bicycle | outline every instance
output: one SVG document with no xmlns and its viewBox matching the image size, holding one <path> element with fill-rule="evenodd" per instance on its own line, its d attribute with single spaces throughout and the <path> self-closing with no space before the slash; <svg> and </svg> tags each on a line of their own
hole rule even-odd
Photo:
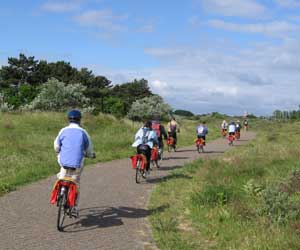
<svg viewBox="0 0 300 250">
<path fill-rule="evenodd" d="M 240 131 L 236 131 L 235 133 L 235 137 L 238 141 L 240 138 Z"/>
<path fill-rule="evenodd" d="M 175 153 L 176 151 L 176 146 L 175 141 L 173 137 L 169 137 L 166 142 L 168 147 L 168 152 L 171 152 L 172 148 L 173 149 Z"/>
<path fill-rule="evenodd" d="M 146 165 L 146 159 L 145 155 L 141 154 L 136 154 L 136 155 L 129 157 L 131 158 L 132 168 L 135 169 L 135 180 L 137 184 L 139 184 L 142 177 L 143 179 L 144 177 Z"/>
<path fill-rule="evenodd" d="M 229 134 L 228 139 L 230 147 L 231 146 L 233 146 L 233 142 L 235 138 L 234 134 Z"/>
<path fill-rule="evenodd" d="M 221 132 L 221 133 L 223 137 L 224 138 L 225 138 L 227 134 L 227 130 L 226 129 L 222 129 Z"/>
<path fill-rule="evenodd" d="M 202 152 L 203 154 L 204 150 L 205 140 L 202 138 L 197 138 L 196 140 L 195 138 L 195 142 L 197 149 L 198 153 L 201 153 Z"/>
<path fill-rule="evenodd" d="M 71 178 L 65 177 L 65 178 L 56 182 L 53 189 L 50 202 L 57 205 L 58 209 L 57 220 L 57 227 L 58 231 L 63 231 L 63 224 L 66 217 L 67 215 L 71 218 L 77 218 L 77 214 L 76 216 L 73 212 L 73 210 L 77 196 L 77 186 L 75 180 Z"/>
</svg>

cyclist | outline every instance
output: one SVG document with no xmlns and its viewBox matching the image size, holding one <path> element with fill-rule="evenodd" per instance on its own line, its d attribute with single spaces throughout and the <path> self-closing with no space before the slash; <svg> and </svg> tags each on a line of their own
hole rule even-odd
<svg viewBox="0 0 300 250">
<path fill-rule="evenodd" d="M 226 136 L 228 125 L 226 121 L 227 120 L 223 120 L 223 121 L 221 125 L 222 132 L 223 136 Z"/>
<path fill-rule="evenodd" d="M 180 131 L 179 126 L 174 117 L 172 117 L 168 123 L 167 125 L 168 129 L 168 136 L 173 138 L 174 139 L 174 143 L 176 146 L 177 142 L 177 132 L 179 133 Z"/>
<path fill-rule="evenodd" d="M 79 217 L 78 203 L 79 205 L 79 197 L 80 177 L 83 169 L 84 161 L 84 157 L 95 158 L 95 154 L 93 150 L 93 146 L 90 138 L 87 132 L 80 125 L 81 118 L 82 118 L 80 110 L 71 110 L 68 114 L 69 125 L 61 129 L 54 142 L 54 148 L 56 153 L 58 153 L 58 162 L 60 166 L 60 171 L 57 175 L 58 179 L 63 179 L 67 177 L 74 179 L 77 185 L 77 198 L 72 213 L 75 217 Z"/>
<path fill-rule="evenodd" d="M 245 118 L 244 123 L 243 121 L 245 131 L 249 130 L 248 129 L 248 120 L 246 119 Z"/>
<path fill-rule="evenodd" d="M 240 122 L 241 121 L 237 120 L 236 125 L 236 134 L 238 134 L 237 138 L 238 137 L 237 139 L 239 139 L 240 131 L 241 131 L 241 127 L 242 127 Z"/>
<path fill-rule="evenodd" d="M 155 116 L 153 121 L 152 122 L 152 130 L 156 132 L 157 137 L 158 141 L 158 146 L 161 150 L 163 152 L 164 145 L 163 143 L 163 139 L 165 139 L 166 140 L 168 136 L 164 127 L 160 122 L 160 118 L 159 116 Z M 160 157 L 160 154 L 157 156 Z M 160 158 L 159 159 L 160 161 Z"/>
<path fill-rule="evenodd" d="M 204 120 L 203 123 L 198 125 L 196 128 L 196 132 L 197 136 L 198 139 L 202 138 L 204 141 L 203 145 L 205 145 L 206 136 L 208 133 L 208 129 L 206 125 L 205 126 L 206 122 Z"/>
<path fill-rule="evenodd" d="M 236 127 L 235 123 L 232 121 L 229 123 L 228 130 L 229 136 L 234 136 L 235 135 Z"/>
<path fill-rule="evenodd" d="M 147 121 L 144 125 L 144 126 L 139 129 L 136 134 L 134 143 L 132 145 L 133 147 L 137 147 L 137 153 L 140 154 L 144 154 L 146 157 L 147 162 L 146 165 L 146 173 L 144 171 L 143 176 L 145 179 L 146 175 L 147 174 L 145 173 L 149 174 L 150 166 L 151 154 L 151 150 L 153 146 L 156 142 L 156 145 L 158 142 L 156 133 L 152 130 L 152 123 L 151 121 Z"/>
</svg>

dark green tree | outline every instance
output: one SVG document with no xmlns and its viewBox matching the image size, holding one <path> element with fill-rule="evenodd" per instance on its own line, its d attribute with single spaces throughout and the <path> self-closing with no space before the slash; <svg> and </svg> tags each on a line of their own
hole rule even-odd
<svg viewBox="0 0 300 250">
<path fill-rule="evenodd" d="M 34 59 L 34 56 L 30 57 L 27 57 L 23 54 L 19 54 L 19 58 L 9 57 L 8 60 L 8 65 L 1 68 L 0 75 L 1 82 L 0 83 L 0 87 L 3 88 L 8 88 L 13 86 L 18 87 L 26 83 L 30 85 L 35 85 L 39 82 L 34 78 L 34 75 L 37 69 L 38 61 Z"/>
<path fill-rule="evenodd" d="M 115 85 L 112 90 L 113 95 L 121 99 L 125 105 L 124 106 L 123 114 L 126 115 L 128 112 L 133 102 L 135 102 L 135 101 L 146 97 L 153 96 L 153 93 L 152 93 L 148 84 L 148 81 L 144 79 L 139 79 L 141 80 L 134 79 L 134 81 L 133 82 L 129 82 L 119 85 Z"/>
<path fill-rule="evenodd" d="M 175 109 L 174 114 L 182 116 L 191 117 L 195 115 L 191 112 L 186 110 L 176 110 Z"/>
</svg>

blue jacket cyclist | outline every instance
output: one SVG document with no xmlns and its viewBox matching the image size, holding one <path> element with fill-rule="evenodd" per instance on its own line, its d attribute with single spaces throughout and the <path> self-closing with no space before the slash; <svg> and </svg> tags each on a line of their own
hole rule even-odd
<svg viewBox="0 0 300 250">
<path fill-rule="evenodd" d="M 153 145 L 158 143 L 157 135 L 156 134 L 152 129 L 152 123 L 151 121 L 147 121 L 144 125 L 144 126 L 139 129 L 136 134 L 134 143 L 132 145 L 133 147 L 137 147 L 137 153 L 141 154 L 140 153 L 145 155 L 147 160 L 146 169 L 146 170 L 149 175 L 150 166 L 151 152 L 152 147 L 153 149 Z M 145 172 L 143 175 L 144 179 L 146 177 Z"/>
<path fill-rule="evenodd" d="M 78 110 L 71 110 L 68 114 L 69 125 L 61 129 L 54 142 L 54 148 L 56 153 L 58 153 L 58 162 L 60 166 L 60 171 L 57 175 L 58 179 L 64 179 L 66 176 L 75 180 L 78 188 L 78 193 L 77 198 L 74 209 L 75 216 L 78 215 L 79 192 L 80 182 L 80 176 L 82 172 L 84 164 L 84 157 L 95 158 L 95 154 L 93 150 L 93 146 L 90 138 L 87 132 L 80 125 L 81 117 L 81 112 Z"/>
</svg>

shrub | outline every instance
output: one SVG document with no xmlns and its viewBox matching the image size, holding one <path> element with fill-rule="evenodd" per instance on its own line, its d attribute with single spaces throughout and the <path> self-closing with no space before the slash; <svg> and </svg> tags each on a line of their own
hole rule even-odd
<svg viewBox="0 0 300 250">
<path fill-rule="evenodd" d="M 171 111 L 172 110 L 170 106 L 164 102 L 162 98 L 159 96 L 155 95 L 153 96 L 144 98 L 136 101 L 132 104 L 131 108 L 128 113 L 128 117 L 131 119 L 136 120 L 150 119 L 154 117 L 152 116 L 159 115 L 162 119 L 166 118 Z"/>
<path fill-rule="evenodd" d="M 5 97 L 3 93 L 0 92 L 0 111 L 2 112 L 6 112 L 10 111 L 14 109 L 14 106 L 9 104 L 5 101 Z"/>
<path fill-rule="evenodd" d="M 66 85 L 65 83 L 61 82 L 54 78 L 51 78 L 44 84 L 41 90 L 37 97 L 26 107 L 29 109 L 34 109 L 54 111 L 61 111 L 65 110 L 69 108 L 73 108 L 77 107 L 80 108 L 85 106 L 89 103 L 89 99 L 85 97 L 83 93 L 86 88 L 82 85 L 78 83 L 76 84 L 72 84 Z"/>
<path fill-rule="evenodd" d="M 217 186 L 205 186 L 204 190 L 199 192 L 196 192 L 191 195 L 191 200 L 194 204 L 199 206 L 203 205 L 209 205 L 209 206 L 213 205 L 218 205 L 222 206 L 228 203 L 235 195 L 234 190 L 230 187 L 228 187 L 221 185 Z"/>
<path fill-rule="evenodd" d="M 272 221 L 280 224 L 285 223 L 289 220 L 300 220 L 300 199 L 299 195 L 300 187 L 300 175 L 299 171 L 292 171 L 285 180 L 278 185 L 272 185 L 267 188 L 262 193 L 263 198 L 264 202 L 264 205 L 261 211 L 264 215 L 265 214 L 270 217 Z"/>
</svg>

